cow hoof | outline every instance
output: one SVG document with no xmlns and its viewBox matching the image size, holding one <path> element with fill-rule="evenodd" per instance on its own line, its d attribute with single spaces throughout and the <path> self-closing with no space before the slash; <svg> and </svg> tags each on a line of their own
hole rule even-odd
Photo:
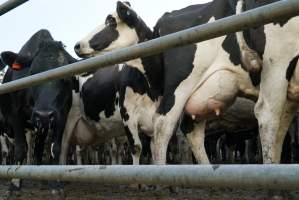
<svg viewBox="0 0 299 200">
<path fill-rule="evenodd" d="M 171 193 L 175 194 L 179 193 L 179 188 L 175 186 L 165 186 L 157 185 L 155 186 L 148 186 L 148 188 L 149 188 L 156 191 L 167 191 L 167 190 Z"/>
<path fill-rule="evenodd" d="M 14 193 L 18 193 L 21 189 L 22 188 L 15 186 L 17 185 L 11 184 L 10 184 L 9 188 L 9 192 Z"/>
<path fill-rule="evenodd" d="M 52 189 L 51 192 L 52 195 L 54 200 L 64 200 L 66 199 L 66 195 L 63 189 Z"/>
<path fill-rule="evenodd" d="M 284 200 L 284 197 L 280 195 L 272 195 L 270 198 L 270 200 Z"/>
<path fill-rule="evenodd" d="M 268 195 L 269 199 L 272 200 L 284 200 L 288 199 L 286 192 L 282 191 L 270 191 Z"/>
<path fill-rule="evenodd" d="M 148 185 L 143 184 L 139 184 L 139 190 L 144 191 L 148 191 L 152 190 L 153 187 Z"/>
<path fill-rule="evenodd" d="M 134 189 L 138 189 L 136 190 L 140 189 L 140 184 L 131 184 L 130 183 L 129 188 Z"/>
<path fill-rule="evenodd" d="M 168 188 L 170 193 L 174 194 L 178 194 L 179 192 L 179 188 L 175 186 L 169 186 Z"/>
<path fill-rule="evenodd" d="M 150 190 L 150 186 L 143 184 L 130 184 L 129 187 L 133 189 L 144 191 L 146 191 Z"/>
<path fill-rule="evenodd" d="M 18 199 L 20 198 L 17 198 L 21 196 L 21 192 L 19 191 L 11 191 L 9 190 L 5 192 L 6 193 L 1 196 L 1 200 L 14 200 Z"/>
</svg>

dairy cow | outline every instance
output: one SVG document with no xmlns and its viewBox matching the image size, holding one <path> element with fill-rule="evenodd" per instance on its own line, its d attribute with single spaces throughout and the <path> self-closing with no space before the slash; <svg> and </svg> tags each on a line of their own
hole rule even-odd
<svg viewBox="0 0 299 200">
<path fill-rule="evenodd" d="M 27 144 L 25 134 L 26 129 L 35 130 L 34 164 L 42 164 L 43 152 L 46 138 L 49 137 L 51 154 L 49 162 L 53 164 L 58 163 L 62 136 L 68 113 L 70 109 L 72 100 L 72 90 L 73 84 L 72 79 L 68 78 L 62 79 L 51 81 L 26 89 L 2 95 L 0 104 L 2 112 L 7 124 L 11 127 L 15 141 L 15 159 L 18 164 L 22 164 L 27 152 Z M 23 46 L 19 53 L 9 52 L 1 52 L 2 61 L 9 66 L 3 81 L 5 83 L 45 71 L 76 61 L 65 51 L 62 42 L 54 41 L 48 30 L 40 30 L 31 37 Z M 20 185 L 16 185 L 15 189 L 19 189 Z"/>
<path fill-rule="evenodd" d="M 262 62 L 259 87 L 260 87 L 260 94 L 255 109 L 255 114 L 258 120 L 262 146 L 263 150 L 263 159 L 264 163 L 280 163 L 283 142 L 290 124 L 298 108 L 298 70 L 299 46 L 297 43 L 298 24 L 299 16 L 294 17 L 287 17 L 277 20 L 273 23 L 244 31 L 238 34 L 238 39 L 244 37 L 243 43 L 239 43 L 242 55 L 245 50 L 240 46 L 246 43 L 257 54 L 254 56 L 259 58 Z M 248 10 L 254 8 L 271 3 L 278 2 L 279 0 L 260 1 L 244 0 L 238 0 L 237 12 Z"/>
<path fill-rule="evenodd" d="M 121 116 L 124 124 L 133 155 L 133 164 L 138 164 L 142 149 L 142 145 L 139 136 L 139 132 L 145 133 L 149 136 L 153 136 L 153 127 L 152 118 L 155 113 L 159 99 L 162 95 L 163 87 L 161 87 L 163 79 L 163 70 L 160 57 L 155 57 L 146 58 L 133 60 L 124 64 L 119 65 L 121 69 L 119 77 L 119 104 Z M 78 43 L 75 50 L 78 55 L 82 57 L 88 57 L 93 54 L 92 52 L 92 48 L 108 51 L 114 48 L 122 46 L 128 46 L 135 43 L 145 41 L 152 38 L 152 32 L 141 19 L 137 21 L 137 15 L 132 9 L 128 10 L 134 19 L 135 17 L 137 22 L 133 22 L 132 27 L 136 27 L 138 31 L 127 29 L 127 26 L 119 26 L 120 18 L 116 18 L 117 13 L 110 15 L 106 18 L 105 25 L 95 30 L 94 33 L 87 37 L 84 41 L 91 41 L 91 51 L 81 50 L 86 43 Z M 127 4 L 119 2 L 117 7 L 118 13 L 121 13 L 125 15 Z M 115 39 L 114 47 L 110 47 L 110 45 Z M 121 31 L 117 30 L 117 27 L 121 27 Z M 121 41 L 117 40 L 121 37 Z"/>
<path fill-rule="evenodd" d="M 206 119 L 220 115 L 224 110 L 232 104 L 238 95 L 254 98 L 258 95 L 258 91 L 251 82 L 255 82 L 255 75 L 251 80 L 249 76 L 241 67 L 241 60 L 235 35 L 231 34 L 209 41 L 169 50 L 160 55 L 132 60 L 124 64 L 132 72 L 129 77 L 133 80 L 142 77 L 136 84 L 125 85 L 123 111 L 123 120 L 129 122 L 131 117 L 139 123 L 130 123 L 130 130 L 136 142 L 137 128 L 148 127 L 152 137 L 153 157 L 156 164 L 165 163 L 167 146 L 170 138 L 176 127 L 182 113 L 185 113 L 187 120 L 182 125 L 196 159 L 200 163 L 209 163 L 204 147 L 204 134 Z M 152 36 L 147 36 L 148 28 L 142 20 L 127 3 L 118 2 L 116 12 L 107 16 L 105 23 L 97 28 L 83 39 L 79 41 L 75 47 L 75 51 L 79 56 L 84 57 L 95 55 L 118 48 L 124 47 L 158 37 L 203 23 L 208 23 L 216 19 L 233 14 L 235 11 L 227 1 L 216 0 L 210 3 L 188 7 L 184 9 L 165 14 L 156 25 Z M 141 85 L 145 85 L 146 90 L 140 90 Z"/>
<path fill-rule="evenodd" d="M 77 77 L 78 85 L 77 91 L 73 91 L 73 98 L 71 110 L 70 110 L 63 137 L 62 150 L 60 160 L 61 164 L 66 164 L 67 154 L 70 144 L 75 144 L 80 146 L 84 146 L 102 144 L 117 137 L 125 135 L 124 127 L 122 121 L 118 104 L 119 100 L 118 91 L 118 85 L 120 74 L 119 66 L 115 65 L 108 68 L 100 69 L 93 73 L 87 73 Z"/>
</svg>

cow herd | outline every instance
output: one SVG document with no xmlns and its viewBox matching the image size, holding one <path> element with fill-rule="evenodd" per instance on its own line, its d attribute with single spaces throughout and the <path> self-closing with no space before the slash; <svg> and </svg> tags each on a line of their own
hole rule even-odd
<svg viewBox="0 0 299 200">
<path fill-rule="evenodd" d="M 298 17 L 280 19 L 270 24 L 249 29 L 202 42 L 172 49 L 156 55 L 136 59 L 72 77 L 46 82 L 37 86 L 0 96 L 0 136 L 2 155 L 2 160 L 6 159 L 10 149 L 6 143 L 7 138 L 13 143 L 14 159 L 15 164 L 24 164 L 25 159 L 30 160 L 33 154 L 33 164 L 42 165 L 45 147 L 49 147 L 47 156 L 48 164 L 68 164 L 71 147 L 76 145 L 78 161 L 80 156 L 80 147 L 103 146 L 112 140 L 113 146 L 123 146 L 118 154 L 126 154 L 130 152 L 133 164 L 140 164 L 140 158 L 147 154 L 151 157 L 149 162 L 153 164 L 166 164 L 175 150 L 171 147 L 180 144 L 178 139 L 173 142 L 174 137 L 186 139 L 194 157 L 194 162 L 204 164 L 222 161 L 236 162 L 240 158 L 243 163 L 264 163 L 297 162 L 299 157 L 299 138 L 297 117 L 299 80 L 297 75 L 299 52 L 299 44 L 295 38 L 299 32 Z M 151 30 L 128 2 L 117 2 L 115 11 L 108 15 L 103 23 L 74 45 L 74 50 L 77 55 L 84 59 L 167 35 L 188 28 L 206 23 L 274 2 L 279 0 L 258 1 L 254 0 L 214 0 L 210 3 L 189 6 L 180 10 L 165 13 Z M 1 53 L 1 68 L 8 66 L 1 83 L 5 83 L 72 63 L 77 62 L 64 48 L 63 43 L 55 41 L 48 30 L 40 30 L 29 39 L 18 53 L 7 51 Z M 19 189 L 21 184 L 13 182 L 12 189 Z"/>
</svg>

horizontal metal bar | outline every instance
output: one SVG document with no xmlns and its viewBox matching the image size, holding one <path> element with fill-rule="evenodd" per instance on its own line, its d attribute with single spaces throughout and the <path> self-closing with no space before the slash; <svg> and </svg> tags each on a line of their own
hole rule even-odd
<svg viewBox="0 0 299 200">
<path fill-rule="evenodd" d="M 175 33 L 156 39 L 152 40 L 129 47 L 117 50 L 82 61 L 37 74 L 11 82 L 0 85 L 0 94 L 11 92 L 29 87 L 51 80 L 74 75 L 115 64 L 124 62 L 135 58 L 142 57 L 159 53 L 171 48 L 173 48 L 210 39 L 251 27 L 255 27 L 262 24 L 269 23 L 276 19 L 287 16 L 299 15 L 299 0 L 286 0 L 274 3 L 252 10 L 247 11 L 239 15 L 232 16 L 218 20 L 214 22 L 198 26 Z"/>
<path fill-rule="evenodd" d="M 284 189 L 299 189 L 299 164 L 294 165 L 163 165 L 152 165 L 130 166 L 126 165 L 94 166 L 25 166 L 0 166 L 0 178 L 16 178 L 38 180 L 53 180 L 83 182 L 97 182 L 111 184 L 131 184 L 133 183 L 155 185 L 183 186 L 198 187 L 213 187 L 220 188 L 231 187 L 235 188 Z"/>
<path fill-rule="evenodd" d="M 7 1 L 1 5 L 0 6 L 0 16 L 1 16 L 13 9 L 28 1 L 29 0 L 9 0 Z"/>
</svg>

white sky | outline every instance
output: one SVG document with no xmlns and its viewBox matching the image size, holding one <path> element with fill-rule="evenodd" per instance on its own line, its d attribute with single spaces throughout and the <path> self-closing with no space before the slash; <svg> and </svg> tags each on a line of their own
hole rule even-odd
<svg viewBox="0 0 299 200">
<path fill-rule="evenodd" d="M 98 25 L 103 23 L 107 15 L 115 10 L 117 0 L 31 0 L 26 3 L 0 17 L 0 52 L 8 50 L 18 52 L 22 46 L 29 38 L 33 34 L 37 31 L 43 28 L 49 30 L 55 39 L 63 42 L 67 47 L 69 53 L 76 57 L 73 48 L 74 44 Z M 166 12 L 185 7 L 189 5 L 198 4 L 210 1 L 211 0 L 129 0 L 134 10 L 141 16 L 148 26 L 152 28 L 158 19 Z M 0 4 L 1 4 L 7 0 L 0 0 Z"/>
</svg>

